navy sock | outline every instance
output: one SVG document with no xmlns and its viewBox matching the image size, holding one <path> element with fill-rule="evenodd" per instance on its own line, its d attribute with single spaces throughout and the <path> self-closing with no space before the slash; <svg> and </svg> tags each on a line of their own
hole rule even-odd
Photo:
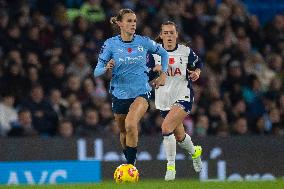
<svg viewBox="0 0 284 189">
<path fill-rule="evenodd" d="M 123 153 L 125 157 L 126 161 L 128 158 L 127 159 L 126 149 L 123 149 Z"/>
<path fill-rule="evenodd" d="M 169 136 L 175 133 L 171 132 L 169 133 L 164 133 L 161 135 L 165 136 Z"/>
<path fill-rule="evenodd" d="M 127 164 L 130 164 L 135 165 L 137 151 L 137 147 L 132 147 L 126 146 L 126 150 L 125 148 L 126 153 L 124 154 L 126 154 Z"/>
</svg>

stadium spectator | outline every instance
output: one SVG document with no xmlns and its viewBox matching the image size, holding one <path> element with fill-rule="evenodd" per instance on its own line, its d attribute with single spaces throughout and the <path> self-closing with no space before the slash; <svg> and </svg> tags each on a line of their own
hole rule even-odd
<svg viewBox="0 0 284 189">
<path fill-rule="evenodd" d="M 247 106 L 248 118 L 251 119 L 250 121 L 264 114 L 265 112 L 264 102 L 262 101 L 263 91 L 261 88 L 261 85 L 258 77 L 252 74 L 248 76 L 248 84 L 242 89 L 243 97 L 245 101 Z"/>
<path fill-rule="evenodd" d="M 66 112 L 66 118 L 71 121 L 75 129 L 75 131 L 78 129 L 76 128 L 83 124 L 83 114 L 82 103 L 81 105 L 80 101 L 76 100 L 70 104 L 69 105 L 69 106 Z"/>
<path fill-rule="evenodd" d="M 39 135 L 44 136 L 54 136 L 57 130 L 58 118 L 56 113 L 52 108 L 49 102 L 45 98 L 42 86 L 38 84 L 34 86 L 33 86 L 30 93 L 29 97 L 24 100 L 23 101 L 21 105 L 24 108 L 26 108 L 31 111 L 32 115 L 32 120 L 34 127 L 39 133 Z"/>
<path fill-rule="evenodd" d="M 58 89 L 62 92 L 63 92 L 65 85 L 65 84 L 67 77 L 65 70 L 65 66 L 64 64 L 59 62 L 54 62 L 56 63 L 51 64 L 49 68 L 48 72 L 43 80 L 44 84 L 44 87 L 45 91 L 49 91 L 52 89 Z"/>
<path fill-rule="evenodd" d="M 79 52 L 75 57 L 74 60 L 66 70 L 67 74 L 71 74 L 79 77 L 81 81 L 86 77 L 91 74 L 91 67 L 87 61 L 86 56 L 87 55 L 83 52 Z"/>
<path fill-rule="evenodd" d="M 224 123 L 225 124 L 227 124 L 227 115 L 224 109 L 224 104 L 222 100 L 218 99 L 217 99 L 213 101 L 212 101 L 209 107 L 209 111 L 207 112 L 209 119 L 209 125 L 210 125 L 208 129 L 208 134 L 214 135 L 215 133 L 216 135 L 217 127 L 220 125 Z"/>
<path fill-rule="evenodd" d="M 41 84 L 42 82 L 40 76 L 39 70 L 36 66 L 32 65 L 31 65 L 26 68 L 27 82 L 27 90 L 29 91 L 32 87 L 33 86 L 37 84 Z"/>
<path fill-rule="evenodd" d="M 100 126 L 100 119 L 98 113 L 98 111 L 94 109 L 87 109 L 84 114 L 84 120 L 82 124 L 78 127 L 76 131 L 76 135 L 83 136 L 91 136 L 95 134 L 100 134 L 104 133 L 104 128 L 101 124 Z"/>
<path fill-rule="evenodd" d="M 63 138 L 69 138 L 73 136 L 74 136 L 74 130 L 73 125 L 71 121 L 67 119 L 63 119 L 59 121 L 58 131 L 58 135 Z"/>
<path fill-rule="evenodd" d="M 62 99 L 62 95 L 60 90 L 58 89 L 52 89 L 50 92 L 49 96 L 49 100 L 50 104 L 52 107 L 52 108 L 56 113 L 59 120 L 63 119 L 65 116 L 65 115 L 67 108 L 66 102 Z"/>
<path fill-rule="evenodd" d="M 100 124 L 102 124 L 102 126 L 107 126 L 111 124 L 113 120 L 113 116 L 111 106 L 112 105 L 108 102 L 104 102 L 106 103 L 103 103 L 99 110 L 100 116 Z"/>
<path fill-rule="evenodd" d="M 1 91 L 8 91 L 14 95 L 16 99 L 16 104 L 22 97 L 26 96 L 27 90 L 27 85 L 26 78 L 24 75 L 23 69 L 22 65 L 17 63 L 13 61 L 14 62 L 7 62 L 7 64 L 8 64 L 6 68 L 4 66 L 3 74 L 1 78 L 0 79 L 1 86 L 0 87 Z"/>
<path fill-rule="evenodd" d="M 268 133 L 270 132 L 266 130 L 267 126 L 266 128 L 265 117 L 263 116 L 259 117 L 256 119 L 255 125 L 255 128 L 253 128 L 255 133 L 259 135 L 269 134 Z"/>
<path fill-rule="evenodd" d="M 63 89 L 63 96 L 66 97 L 71 94 L 75 94 L 76 98 L 79 98 L 81 93 L 81 84 L 80 77 L 75 75 L 71 75 L 73 74 L 69 75 L 66 82 L 66 86 Z"/>
<path fill-rule="evenodd" d="M 227 110 L 228 114 L 228 123 L 232 124 L 235 119 L 241 116 L 247 116 L 246 109 L 246 105 L 243 99 L 241 98 L 239 99 L 234 100 L 236 101 L 232 101 L 231 109 Z"/>
<path fill-rule="evenodd" d="M 15 98 L 11 93 L 7 93 L 7 92 L 2 95 L 2 98 L 0 102 L 0 136 L 4 136 L 10 131 L 12 122 L 16 122 L 18 118 L 16 110 L 14 107 Z"/>
<path fill-rule="evenodd" d="M 244 117 L 240 117 L 236 119 L 233 125 L 232 130 L 232 134 L 237 135 L 247 135 L 249 132 L 248 124 L 246 119 Z"/>
<path fill-rule="evenodd" d="M 230 135 L 230 129 L 228 125 L 229 124 L 224 123 L 220 123 L 217 127 L 216 132 L 216 136 L 221 137 L 229 137 Z"/>
<path fill-rule="evenodd" d="M 32 123 L 32 116 L 31 112 L 27 109 L 20 109 L 18 113 L 18 119 L 16 122 L 12 122 L 11 125 L 11 129 L 8 133 L 7 135 L 9 136 L 16 137 L 21 137 L 34 136 L 38 136 L 38 132 L 34 129 L 34 127 Z"/>
<path fill-rule="evenodd" d="M 204 137 L 208 135 L 209 124 L 209 120 L 207 116 L 205 115 L 198 115 L 195 125 L 195 135 L 197 136 Z"/>
</svg>

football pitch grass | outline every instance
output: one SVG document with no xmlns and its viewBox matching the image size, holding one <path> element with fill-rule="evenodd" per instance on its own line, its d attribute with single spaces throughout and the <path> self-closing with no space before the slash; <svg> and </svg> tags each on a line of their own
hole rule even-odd
<svg viewBox="0 0 284 189">
<path fill-rule="evenodd" d="M 183 180 L 179 179 L 171 182 L 166 182 L 162 180 L 144 180 L 134 184 L 129 183 L 125 184 L 119 184 L 113 183 L 115 182 L 111 180 L 107 181 L 104 181 L 98 184 L 77 184 L 67 185 L 63 184 L 55 185 L 36 185 L 30 186 L 26 185 L 18 186 L 6 186 L 0 185 L 0 189 L 97 189 L 155 189 L 284 189 L 284 180 L 270 181 L 260 181 L 238 182 L 212 182 L 214 181 L 206 182 L 201 182 L 193 180 L 187 180 L 183 179 Z"/>
</svg>

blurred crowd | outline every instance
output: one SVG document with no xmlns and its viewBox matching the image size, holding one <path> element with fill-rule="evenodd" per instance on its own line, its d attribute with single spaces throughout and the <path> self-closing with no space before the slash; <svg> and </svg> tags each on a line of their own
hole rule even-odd
<svg viewBox="0 0 284 189">
<path fill-rule="evenodd" d="M 168 20 L 173 21 L 178 25 L 180 42 L 188 44 L 202 59 L 206 63 L 200 78 L 194 85 L 195 101 L 191 114 L 184 121 L 186 132 L 194 136 L 202 137 L 212 135 L 224 137 L 235 135 L 284 135 L 284 68 L 283 64 L 284 52 L 284 15 L 275 15 L 273 20 L 261 25 L 256 15 L 251 15 L 240 0 L 162 0 L 158 1 L 152 0 L 8 0 L 0 0 L 0 136 L 40 136 L 44 137 L 55 136 L 66 137 L 79 136 L 89 136 L 95 134 L 117 135 L 119 131 L 115 125 L 111 108 L 111 102 L 108 90 L 110 74 L 99 78 L 93 78 L 93 70 L 97 62 L 98 53 L 105 39 L 114 35 L 108 19 L 114 15 L 122 8 L 130 8 L 135 11 L 138 19 L 136 33 L 149 36 L 153 39 L 157 37 L 161 23 Z M 149 110 L 145 115 L 139 127 L 141 135 L 159 135 L 162 119 L 152 100 Z"/>
</svg>

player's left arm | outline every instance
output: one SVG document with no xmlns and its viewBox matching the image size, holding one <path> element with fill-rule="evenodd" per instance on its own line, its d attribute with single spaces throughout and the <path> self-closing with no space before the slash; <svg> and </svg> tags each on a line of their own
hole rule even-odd
<svg viewBox="0 0 284 189">
<path fill-rule="evenodd" d="M 199 79 L 201 72 L 201 71 L 203 67 L 203 63 L 199 57 L 193 52 L 194 51 L 190 49 L 190 53 L 189 53 L 187 69 L 189 76 L 189 78 L 193 81 L 195 81 Z M 195 70 L 190 70 L 190 67 L 194 67 Z"/>
</svg>

